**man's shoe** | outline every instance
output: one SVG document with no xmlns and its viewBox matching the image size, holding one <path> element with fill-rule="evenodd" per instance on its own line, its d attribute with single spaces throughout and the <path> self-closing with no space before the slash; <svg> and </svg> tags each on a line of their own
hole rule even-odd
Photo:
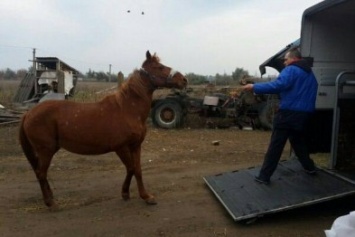
<svg viewBox="0 0 355 237">
<path fill-rule="evenodd" d="M 255 176 L 254 180 L 259 183 L 261 184 L 265 184 L 266 185 L 270 184 L 270 180 L 266 180 L 259 178 L 261 177 Z"/>
<path fill-rule="evenodd" d="M 310 175 L 315 175 L 317 173 L 317 169 L 315 168 L 312 170 L 303 169 L 305 170 L 303 171 Z"/>
<path fill-rule="evenodd" d="M 317 171 L 316 169 L 310 170 L 304 169 L 305 172 L 310 175 L 314 175 L 318 172 Z"/>
</svg>

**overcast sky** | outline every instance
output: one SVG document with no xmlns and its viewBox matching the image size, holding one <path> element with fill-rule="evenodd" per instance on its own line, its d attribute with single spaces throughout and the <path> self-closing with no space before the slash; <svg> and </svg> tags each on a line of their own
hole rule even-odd
<svg viewBox="0 0 355 237">
<path fill-rule="evenodd" d="M 299 38 L 303 11 L 322 0 L 100 0 L 0 0 L 0 69 L 10 68 L 14 70 L 23 68 L 27 69 L 31 66 L 32 48 L 36 48 L 36 57 L 57 57 L 84 74 L 89 70 L 108 72 L 110 63 L 114 74 L 121 70 L 126 76 L 135 69 L 140 67 L 145 58 L 145 52 L 157 53 L 163 63 L 183 73 L 194 73 L 203 75 L 230 74 L 238 67 L 249 71 L 251 75 L 261 76 L 258 70 L 259 65 L 289 43 Z M 267 69 L 268 74 L 274 74 L 275 70 Z"/>
</svg>

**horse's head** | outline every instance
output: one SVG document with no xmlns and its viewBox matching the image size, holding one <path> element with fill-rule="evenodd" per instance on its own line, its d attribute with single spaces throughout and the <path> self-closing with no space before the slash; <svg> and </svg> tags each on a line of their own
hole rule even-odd
<svg viewBox="0 0 355 237">
<path fill-rule="evenodd" d="M 174 88 L 172 87 L 181 89 L 186 87 L 188 82 L 187 78 L 183 76 L 180 72 L 174 70 L 170 67 L 168 67 L 160 63 L 160 59 L 154 54 L 152 56 L 148 50 L 146 53 L 146 60 L 143 62 L 141 71 L 144 75 L 145 73 L 149 79 L 151 84 L 154 88 L 163 87 Z"/>
</svg>

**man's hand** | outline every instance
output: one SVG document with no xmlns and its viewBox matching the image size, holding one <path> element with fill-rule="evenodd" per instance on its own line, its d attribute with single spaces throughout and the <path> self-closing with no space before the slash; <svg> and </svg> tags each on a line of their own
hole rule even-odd
<svg viewBox="0 0 355 237">
<path fill-rule="evenodd" d="M 247 91 L 253 91 L 253 84 L 247 84 L 243 86 L 242 85 L 241 89 Z"/>
</svg>

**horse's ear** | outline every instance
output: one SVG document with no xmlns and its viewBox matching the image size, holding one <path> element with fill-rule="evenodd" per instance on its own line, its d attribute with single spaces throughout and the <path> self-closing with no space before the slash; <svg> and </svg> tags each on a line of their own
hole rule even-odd
<svg viewBox="0 0 355 237">
<path fill-rule="evenodd" d="M 149 49 L 146 53 L 146 58 L 149 59 L 151 58 L 151 53 L 150 55 Z"/>
</svg>

